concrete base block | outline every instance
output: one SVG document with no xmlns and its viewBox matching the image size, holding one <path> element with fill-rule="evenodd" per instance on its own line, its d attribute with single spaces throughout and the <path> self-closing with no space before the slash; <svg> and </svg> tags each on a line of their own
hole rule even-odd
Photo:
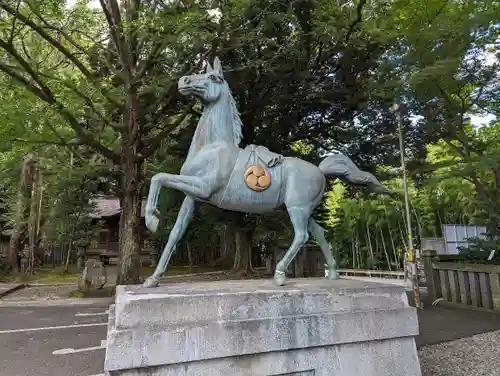
<svg viewBox="0 0 500 376">
<path fill-rule="evenodd" d="M 417 310 L 409 306 L 404 287 L 352 280 L 296 279 L 283 287 L 276 287 L 271 280 L 228 281 L 170 284 L 154 289 L 145 289 L 133 286 L 118 286 L 115 304 L 110 308 L 105 369 L 110 375 L 137 376 L 353 376 L 421 376 L 414 336 L 418 334 Z"/>
</svg>

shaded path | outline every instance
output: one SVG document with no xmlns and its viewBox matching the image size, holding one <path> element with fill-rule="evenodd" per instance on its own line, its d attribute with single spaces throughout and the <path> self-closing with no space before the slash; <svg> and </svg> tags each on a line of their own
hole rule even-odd
<svg viewBox="0 0 500 376">
<path fill-rule="evenodd" d="M 418 311 L 420 334 L 416 339 L 417 346 L 420 347 L 472 336 L 476 334 L 500 330 L 500 314 L 476 311 L 469 309 L 459 309 L 443 307 L 434 307 L 427 305 L 424 309 Z"/>
<path fill-rule="evenodd" d="M 451 308 L 439 306 L 432 306 L 432 302 L 428 300 L 427 289 L 420 287 L 421 297 L 425 309 L 418 311 L 420 335 L 416 339 L 417 346 L 419 347 L 441 343 L 471 336 L 482 333 L 500 330 L 500 313 L 483 312 L 470 309 Z M 406 286 L 403 280 L 368 277 L 348 276 L 350 277 L 342 276 L 343 279 L 350 279 L 363 280 L 372 282 L 394 284 L 401 286 Z M 410 304 L 414 305 L 411 288 L 406 288 Z"/>
</svg>

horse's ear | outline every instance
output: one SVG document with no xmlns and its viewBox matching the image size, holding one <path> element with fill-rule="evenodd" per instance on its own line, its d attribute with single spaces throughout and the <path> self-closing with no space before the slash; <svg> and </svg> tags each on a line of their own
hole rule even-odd
<svg viewBox="0 0 500 376">
<path fill-rule="evenodd" d="M 214 62 L 214 66 L 213 70 L 221 76 L 223 76 L 222 64 L 221 63 L 220 59 L 217 57 L 215 57 Z"/>
<path fill-rule="evenodd" d="M 206 64 L 206 72 L 209 73 L 213 71 L 214 71 L 214 70 L 211 65 L 209 61 L 207 59 Z"/>
</svg>

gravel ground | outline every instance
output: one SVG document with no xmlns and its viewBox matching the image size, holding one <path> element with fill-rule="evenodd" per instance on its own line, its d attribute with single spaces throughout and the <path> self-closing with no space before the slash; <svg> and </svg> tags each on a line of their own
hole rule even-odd
<svg viewBox="0 0 500 376">
<path fill-rule="evenodd" d="M 418 350 L 423 376 L 500 376 L 500 330 L 475 335 L 474 336 L 435 345 L 425 346 Z"/>
</svg>

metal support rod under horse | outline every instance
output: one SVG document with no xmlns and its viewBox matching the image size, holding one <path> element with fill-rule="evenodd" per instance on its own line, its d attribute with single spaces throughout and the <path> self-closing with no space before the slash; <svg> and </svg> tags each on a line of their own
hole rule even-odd
<svg viewBox="0 0 500 376">
<path fill-rule="evenodd" d="M 186 160 L 179 174 L 159 173 L 152 177 L 145 213 L 146 226 L 154 233 L 158 227 L 157 205 L 160 188 L 167 187 L 182 191 L 186 195 L 155 271 L 144 283 L 145 288 L 157 286 L 177 245 L 185 233 L 192 218 L 196 202 L 205 202 L 223 209 L 251 213 L 271 212 L 285 205 L 289 214 L 294 232 L 293 241 L 283 258 L 278 263 L 273 277 L 277 285 L 285 285 L 285 271 L 296 256 L 301 247 L 309 240 L 309 233 L 315 238 L 325 258 L 328 270 L 327 279 L 339 279 L 331 247 L 324 236 L 324 229 L 310 216 L 323 199 L 326 186 L 326 177 L 339 178 L 349 183 L 366 185 L 380 193 L 392 194 L 391 190 L 381 184 L 372 174 L 362 171 L 346 156 L 339 153 L 328 156 L 317 166 L 298 158 L 284 157 L 270 151 L 264 146 L 250 145 L 243 150 L 238 146 L 242 138 L 242 124 L 236 104 L 227 82 L 224 78 L 220 60 L 215 57 L 213 69 L 207 62 L 206 73 L 182 77 L 177 84 L 180 94 L 193 96 L 205 106 L 195 131 Z"/>
</svg>

